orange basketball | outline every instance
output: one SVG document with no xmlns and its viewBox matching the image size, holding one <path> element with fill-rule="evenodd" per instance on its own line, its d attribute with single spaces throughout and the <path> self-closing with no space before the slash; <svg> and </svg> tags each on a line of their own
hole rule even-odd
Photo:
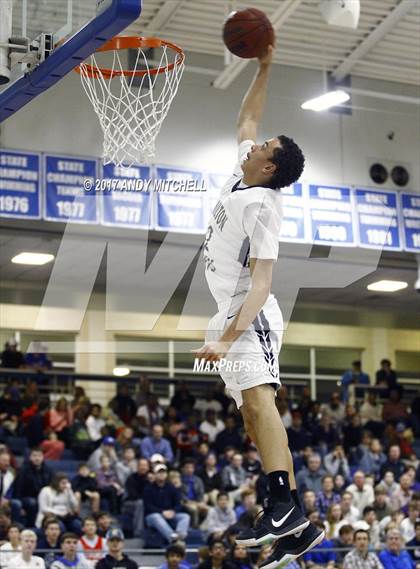
<svg viewBox="0 0 420 569">
<path fill-rule="evenodd" d="M 250 8 L 243 10 L 234 12 L 230 14 L 224 25 L 223 34 L 223 40 L 228 49 L 234 54 L 242 58 L 256 58 L 263 55 L 269 45 L 273 45 L 275 40 L 275 33 L 270 21 L 263 12 L 255 8 Z"/>
</svg>

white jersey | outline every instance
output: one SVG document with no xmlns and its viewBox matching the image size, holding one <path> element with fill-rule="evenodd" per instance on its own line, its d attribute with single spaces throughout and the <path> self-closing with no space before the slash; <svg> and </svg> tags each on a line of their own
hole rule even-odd
<svg viewBox="0 0 420 569">
<path fill-rule="evenodd" d="M 239 146 L 239 161 L 232 175 L 222 189 L 218 202 L 213 210 L 207 231 L 203 252 L 206 278 L 211 292 L 219 307 L 234 297 L 246 294 L 250 290 L 251 282 L 249 258 L 277 260 L 282 212 L 280 192 L 267 187 L 257 186 L 244 186 L 241 182 L 243 174 L 241 164 L 255 142 L 246 139 Z"/>
<path fill-rule="evenodd" d="M 9 563 L 8 568 L 11 569 L 45 569 L 45 564 L 44 559 L 38 556 L 32 555 L 28 563 L 24 560 L 21 554 L 19 554 L 12 559 Z"/>
</svg>

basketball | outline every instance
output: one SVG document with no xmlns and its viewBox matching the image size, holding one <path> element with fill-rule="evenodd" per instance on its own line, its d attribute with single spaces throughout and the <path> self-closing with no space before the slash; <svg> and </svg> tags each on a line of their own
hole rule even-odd
<svg viewBox="0 0 420 569">
<path fill-rule="evenodd" d="M 275 33 L 270 21 L 263 12 L 255 8 L 249 8 L 244 10 L 234 12 L 230 14 L 224 25 L 223 34 L 223 39 L 226 46 L 232 53 L 242 58 L 256 58 L 261 56 L 266 50 L 268 46 L 274 44 L 275 38 Z"/>
</svg>

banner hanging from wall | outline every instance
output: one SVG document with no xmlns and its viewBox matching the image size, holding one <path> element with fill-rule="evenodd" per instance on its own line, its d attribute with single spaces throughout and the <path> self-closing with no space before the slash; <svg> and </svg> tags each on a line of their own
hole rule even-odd
<svg viewBox="0 0 420 569">
<path fill-rule="evenodd" d="M 420 194 L 401 193 L 400 195 L 401 209 L 400 207 L 401 215 L 401 224 L 404 240 L 404 249 L 411 252 L 420 253 Z"/>
<path fill-rule="evenodd" d="M 401 247 L 398 222 L 397 199 L 397 192 L 361 189 L 355 189 L 356 211 L 356 219 L 358 227 L 359 241 L 360 246 L 370 248 L 381 248 L 385 250 L 400 250 Z"/>
<path fill-rule="evenodd" d="M 185 233 L 204 233 L 211 214 L 219 199 L 221 190 L 230 174 L 208 173 L 178 168 L 135 166 L 124 168 L 109 164 L 100 168 L 97 159 L 11 150 L 0 150 L 0 217 L 22 219 L 45 219 L 51 221 L 106 225 L 130 228 L 153 229 Z M 297 183 L 281 190 L 284 211 L 279 241 L 339 246 L 355 246 L 396 251 L 403 250 L 416 253 L 420 252 L 420 194 L 379 189 Z"/>
<path fill-rule="evenodd" d="M 151 181 L 151 169 L 146 166 L 140 166 L 134 165 L 128 168 L 119 167 L 112 164 L 106 164 L 103 168 L 101 199 L 101 222 L 105 225 L 132 228 L 149 228 L 151 221 L 151 195 L 150 191 Z"/>
<path fill-rule="evenodd" d="M 41 215 L 40 205 L 41 161 L 40 154 L 27 152 L 22 152 L 7 150 L 0 150 L 0 216 L 3 217 L 29 219 L 40 219 Z"/>
<path fill-rule="evenodd" d="M 345 246 L 351 246 L 355 245 L 353 222 L 351 192 L 350 187 L 309 185 L 309 202 L 310 238 L 314 243 L 327 245 L 330 244 Z"/>
<path fill-rule="evenodd" d="M 300 183 L 296 183 L 287 188 L 283 188 L 281 191 L 283 210 L 283 215 L 280 234 L 280 241 L 307 242 L 307 237 L 305 227 L 305 209 L 306 211 L 303 189 L 303 185 Z"/>
<path fill-rule="evenodd" d="M 98 210 L 98 196 L 94 189 L 97 177 L 97 160 L 75 157 L 52 155 L 47 154 L 43 156 L 45 185 L 44 218 L 50 221 L 55 221 L 88 224 L 97 224 L 99 219 Z"/>
<path fill-rule="evenodd" d="M 204 233 L 206 217 L 205 206 L 205 182 L 201 172 L 195 171 L 156 167 L 156 180 L 154 185 L 156 197 L 155 227 L 160 230 L 190 233 Z"/>
</svg>

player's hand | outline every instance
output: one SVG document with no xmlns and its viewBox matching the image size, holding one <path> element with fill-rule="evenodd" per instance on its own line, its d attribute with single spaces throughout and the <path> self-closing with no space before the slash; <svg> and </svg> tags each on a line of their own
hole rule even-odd
<svg viewBox="0 0 420 569">
<path fill-rule="evenodd" d="M 266 52 L 258 58 L 259 64 L 264 66 L 269 65 L 272 63 L 274 55 L 275 46 L 272 45 L 268 46 L 268 47 Z"/>
<path fill-rule="evenodd" d="M 215 342 L 209 342 L 197 350 L 192 350 L 192 352 L 196 354 L 196 359 L 203 359 L 206 361 L 217 361 L 225 357 L 230 348 L 230 343 L 217 341 Z"/>
</svg>

